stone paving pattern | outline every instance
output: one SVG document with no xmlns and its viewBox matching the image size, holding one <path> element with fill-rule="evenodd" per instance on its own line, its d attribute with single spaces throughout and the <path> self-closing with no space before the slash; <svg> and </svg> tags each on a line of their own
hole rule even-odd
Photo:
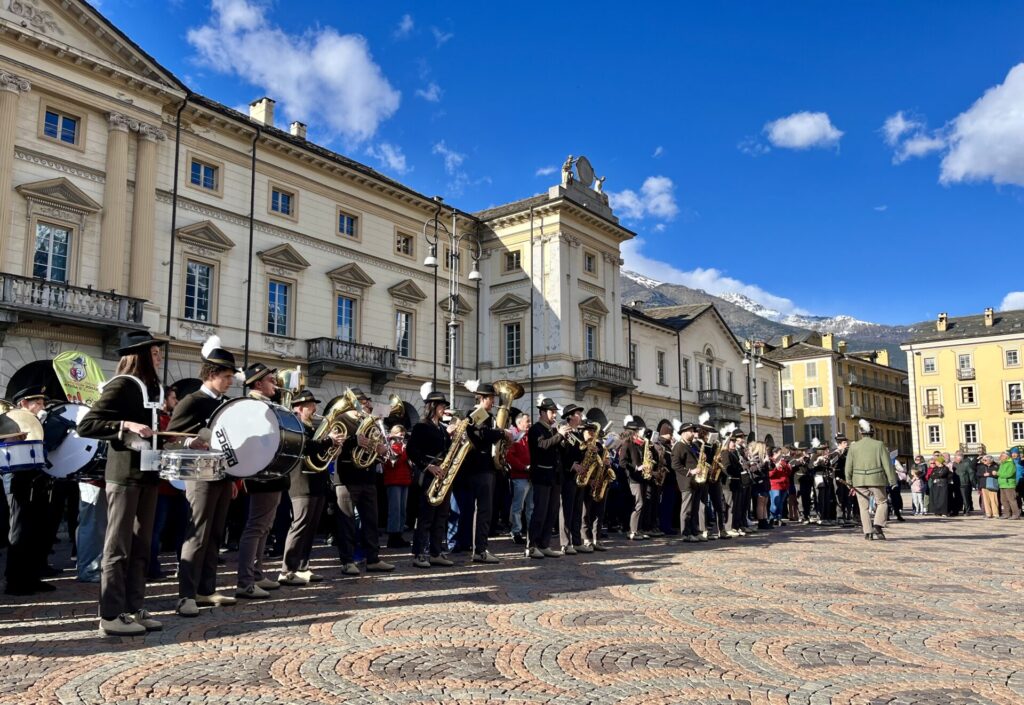
<svg viewBox="0 0 1024 705">
<path fill-rule="evenodd" d="M 342 579 L 330 547 L 316 548 L 316 568 L 329 579 L 320 584 L 277 591 L 272 599 L 204 610 L 199 618 L 187 620 L 171 615 L 177 583 L 169 579 L 150 586 L 148 606 L 164 621 L 164 631 L 137 638 L 101 638 L 96 627 L 96 587 L 61 578 L 59 592 L 29 603 L 0 598 L 0 705 L 72 703 L 314 705 L 325 703 L 620 703 L 627 705 L 1017 705 L 1024 702 L 1024 612 L 1022 566 L 1024 522 L 921 518 L 890 528 L 888 542 L 866 542 L 857 530 L 791 526 L 736 540 L 683 545 L 677 538 L 634 543 L 612 539 L 610 552 L 530 562 L 507 541 L 492 542 L 503 563 L 495 566 L 467 565 L 421 572 L 392 550 L 400 569 L 391 575 Z M 233 565 L 220 574 L 223 589 L 233 586 Z"/>
</svg>

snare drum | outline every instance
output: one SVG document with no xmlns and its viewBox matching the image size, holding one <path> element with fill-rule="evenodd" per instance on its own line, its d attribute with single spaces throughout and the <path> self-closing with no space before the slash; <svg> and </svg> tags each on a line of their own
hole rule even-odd
<svg viewBox="0 0 1024 705">
<path fill-rule="evenodd" d="M 230 476 L 242 478 L 273 479 L 285 476 L 302 460 L 305 436 L 303 427 L 293 413 L 283 407 L 249 398 L 231 400 L 218 408 L 210 423 L 212 434 L 210 445 L 212 450 L 221 452 L 224 457 L 224 469 Z"/>
<path fill-rule="evenodd" d="M 160 477 L 167 480 L 192 481 L 213 481 L 222 479 L 225 475 L 223 468 L 224 464 L 224 457 L 221 452 L 200 450 L 180 449 L 178 450 L 165 450 L 161 452 L 159 466 Z"/>
<path fill-rule="evenodd" d="M 73 475 L 91 478 L 102 477 L 105 458 L 105 442 L 94 439 L 81 437 L 75 430 L 66 435 L 56 448 L 48 454 L 49 466 L 46 470 L 47 474 L 58 479 L 68 478 Z M 83 405 L 69 403 L 50 412 L 70 421 L 77 425 L 90 409 Z"/>
<path fill-rule="evenodd" d="M 45 470 L 45 455 L 42 441 L 31 440 L 29 441 L 17 441 L 0 444 L 0 473 L 10 473 L 31 470 Z"/>
</svg>

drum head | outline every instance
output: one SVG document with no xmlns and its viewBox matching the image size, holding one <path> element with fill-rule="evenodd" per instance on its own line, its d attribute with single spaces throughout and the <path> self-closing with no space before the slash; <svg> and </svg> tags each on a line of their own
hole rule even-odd
<svg viewBox="0 0 1024 705">
<path fill-rule="evenodd" d="M 72 432 L 66 436 L 59 446 L 48 454 L 48 459 L 51 466 L 46 471 L 50 476 L 60 479 L 66 478 L 86 468 L 96 457 L 100 446 L 102 442 L 94 439 L 80 437 L 77 432 Z M 89 410 L 85 405 L 65 404 L 59 415 L 77 425 Z"/>
<path fill-rule="evenodd" d="M 215 414 L 211 423 L 212 436 L 210 444 L 211 449 L 222 452 L 226 458 L 225 471 L 235 477 L 252 477 L 271 464 L 278 453 L 281 442 L 281 428 L 277 415 L 272 407 L 261 401 L 253 399 L 235 399 L 221 406 Z"/>
</svg>

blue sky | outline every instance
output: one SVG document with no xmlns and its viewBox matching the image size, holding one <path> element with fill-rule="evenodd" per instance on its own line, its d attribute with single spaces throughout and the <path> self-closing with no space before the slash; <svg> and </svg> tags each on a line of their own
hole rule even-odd
<svg viewBox="0 0 1024 705">
<path fill-rule="evenodd" d="M 1005 2 L 569 3 L 371 3 L 239 0 L 102 0 L 101 11 L 195 90 L 236 108 L 265 93 L 278 100 L 278 125 L 295 118 L 308 122 L 311 138 L 470 211 L 539 193 L 559 179 L 555 168 L 571 153 L 589 157 L 625 224 L 640 236 L 623 251 L 629 266 L 651 276 L 719 292 L 740 291 L 773 308 L 894 323 L 977 312 L 987 306 L 1024 308 L 1024 275 L 1002 263 L 1019 255 L 1024 199 L 1024 65 L 1024 2 Z"/>
</svg>

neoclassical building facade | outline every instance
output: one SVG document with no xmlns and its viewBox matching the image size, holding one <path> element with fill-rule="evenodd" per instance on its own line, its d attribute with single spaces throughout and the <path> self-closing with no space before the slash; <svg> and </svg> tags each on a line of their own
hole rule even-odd
<svg viewBox="0 0 1024 705">
<path fill-rule="evenodd" d="M 76 1 L 0 0 L 0 393 L 9 394 L 24 383 L 45 378 L 51 358 L 69 349 L 88 353 L 111 374 L 118 337 L 125 330 L 146 329 L 169 338 L 167 382 L 196 376 L 201 343 L 214 332 L 242 359 L 302 370 L 309 386 L 328 398 L 353 385 L 382 397 L 391 391 L 418 406 L 417 389 L 424 380 L 458 380 L 456 404 L 471 403 L 460 383 L 472 378 L 517 380 L 532 394 L 604 408 L 611 418 L 634 412 L 653 424 L 659 417 L 695 418 L 702 408 L 751 428 L 757 414 L 760 432 L 781 435 L 777 370 L 760 369 L 755 407 L 743 347 L 715 311 L 644 313 L 622 305 L 619 283 L 622 243 L 635 235 L 616 218 L 588 160 L 568 161 L 559 184 L 537 196 L 473 214 L 416 190 L 307 139 L 305 124 L 276 127 L 272 98 L 257 99 L 245 115 L 191 90 L 90 6 Z"/>
</svg>

